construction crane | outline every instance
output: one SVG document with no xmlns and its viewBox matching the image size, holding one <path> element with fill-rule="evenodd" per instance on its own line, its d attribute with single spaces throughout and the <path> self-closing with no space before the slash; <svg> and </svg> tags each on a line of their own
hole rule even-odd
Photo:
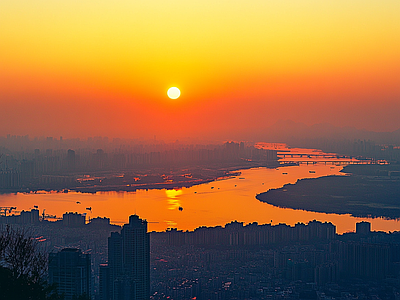
<svg viewBox="0 0 400 300">
<path fill-rule="evenodd" d="M 17 207 L 0 207 L 0 215 L 2 215 L 6 217 L 8 212 L 10 215 L 12 211 L 17 209 L 15 208 Z"/>
<path fill-rule="evenodd" d="M 62 218 L 58 217 L 55 215 L 45 214 L 45 209 L 43 209 L 42 216 L 42 221 L 46 220 L 44 219 L 49 219 L 62 220 Z"/>
</svg>

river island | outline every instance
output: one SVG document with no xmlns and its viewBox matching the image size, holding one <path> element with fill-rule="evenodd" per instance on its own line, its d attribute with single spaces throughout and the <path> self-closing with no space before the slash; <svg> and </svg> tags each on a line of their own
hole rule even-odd
<svg viewBox="0 0 400 300">
<path fill-rule="evenodd" d="M 343 214 L 349 214 L 355 217 L 379 217 L 391 219 L 396 219 L 400 218 L 400 165 L 350 165 L 345 167 L 342 171 L 344 175 L 327 176 L 318 178 L 308 179 L 300 179 L 294 184 L 287 184 L 280 188 L 261 193 L 256 196 L 257 200 L 282 208 L 287 208 L 317 212 Z"/>
</svg>

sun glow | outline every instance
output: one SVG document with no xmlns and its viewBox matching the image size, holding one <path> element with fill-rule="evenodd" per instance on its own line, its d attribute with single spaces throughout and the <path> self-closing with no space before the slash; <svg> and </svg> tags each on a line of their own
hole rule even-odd
<svg viewBox="0 0 400 300">
<path fill-rule="evenodd" d="M 172 87 L 168 89 L 167 94 L 170 99 L 175 99 L 179 98 L 181 93 L 180 90 L 176 87 Z"/>
</svg>

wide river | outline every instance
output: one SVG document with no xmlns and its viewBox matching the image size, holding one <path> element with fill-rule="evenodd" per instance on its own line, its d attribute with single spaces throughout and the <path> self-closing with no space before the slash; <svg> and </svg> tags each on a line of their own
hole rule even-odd
<svg viewBox="0 0 400 300">
<path fill-rule="evenodd" d="M 281 167 L 277 169 L 258 168 L 241 170 L 242 174 L 236 177 L 176 190 L 139 190 L 135 192 L 102 192 L 94 194 L 77 193 L 73 192 L 66 193 L 4 194 L 0 195 L 0 206 L 16 206 L 18 211 L 31 209 L 35 206 L 39 206 L 40 214 L 45 209 L 46 214 L 61 216 L 66 212 L 72 212 L 87 213 L 88 218 L 93 218 L 98 216 L 110 218 L 112 223 L 120 224 L 127 223 L 129 215 L 136 213 L 149 221 L 149 231 L 162 231 L 168 228 L 173 227 L 184 230 L 192 230 L 200 226 L 211 226 L 222 225 L 235 220 L 246 223 L 257 222 L 261 224 L 270 223 L 274 224 L 285 223 L 291 225 L 301 222 L 307 222 L 312 220 L 329 221 L 337 226 L 337 232 L 341 233 L 355 230 L 355 223 L 366 220 L 372 223 L 372 230 L 392 231 L 400 230 L 400 221 L 394 220 L 355 218 L 348 215 L 329 214 L 279 208 L 259 201 L 255 198 L 256 194 L 275 188 L 281 187 L 287 183 L 293 183 L 302 178 L 314 178 L 329 175 L 339 175 L 343 166 L 321 164 L 312 165 L 302 164 L 298 166 Z"/>
</svg>

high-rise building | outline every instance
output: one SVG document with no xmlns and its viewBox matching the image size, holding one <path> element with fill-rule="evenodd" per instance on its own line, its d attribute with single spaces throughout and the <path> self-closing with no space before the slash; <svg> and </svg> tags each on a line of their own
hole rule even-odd
<svg viewBox="0 0 400 300">
<path fill-rule="evenodd" d="M 100 272 L 100 280 L 103 284 L 102 291 L 100 297 L 105 300 L 147 300 L 150 296 L 150 248 L 149 233 L 147 233 L 147 221 L 141 219 L 136 215 L 129 216 L 129 224 L 124 225 L 120 233 L 115 232 L 111 234 L 108 240 L 108 266 L 106 271 L 106 266 L 102 266 L 102 272 Z M 109 276 L 109 278 L 104 278 L 104 276 Z"/>
<path fill-rule="evenodd" d="M 49 284 L 56 284 L 58 294 L 64 294 L 65 300 L 73 299 L 73 297 L 84 295 L 91 296 L 91 284 L 92 280 L 91 271 L 91 259 L 90 254 L 83 254 L 81 250 L 73 248 L 66 248 L 57 253 L 50 253 L 48 266 L 49 276 Z"/>
<path fill-rule="evenodd" d="M 106 264 L 100 264 L 99 269 L 99 299 L 102 300 L 106 300 L 110 299 L 110 295 L 111 295 L 110 289 L 112 286 L 110 283 L 110 269 L 108 265 Z"/>
<path fill-rule="evenodd" d="M 392 256 L 390 246 L 385 244 L 376 244 L 351 242 L 345 244 L 342 251 L 344 271 L 344 276 L 351 278 L 359 278 L 380 280 L 386 278 L 390 273 L 390 264 Z"/>
<path fill-rule="evenodd" d="M 86 224 L 85 223 L 86 216 L 78 213 L 77 212 L 73 213 L 74 212 L 63 213 L 63 220 L 62 218 L 63 224 L 64 226 L 69 227 L 82 227 Z"/>
<path fill-rule="evenodd" d="M 363 221 L 361 222 L 356 223 L 356 233 L 362 235 L 367 235 L 371 233 L 371 224 L 372 223 Z"/>
</svg>

